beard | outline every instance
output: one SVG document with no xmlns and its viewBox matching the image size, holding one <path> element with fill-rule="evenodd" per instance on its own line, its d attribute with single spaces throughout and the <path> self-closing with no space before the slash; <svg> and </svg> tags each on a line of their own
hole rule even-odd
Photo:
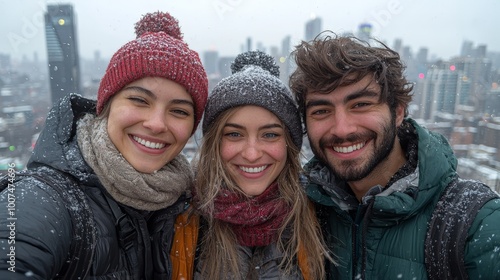
<svg viewBox="0 0 500 280">
<path fill-rule="evenodd" d="M 361 180 L 369 175 L 375 170 L 377 166 L 387 159 L 393 149 L 397 132 L 395 124 L 395 118 L 391 118 L 391 121 L 383 126 L 383 131 L 381 135 L 377 135 L 377 133 L 373 131 L 361 134 L 352 134 L 345 138 L 340 138 L 335 136 L 319 139 L 319 146 L 309 138 L 310 143 L 312 143 L 311 148 L 315 156 L 325 165 L 329 167 L 336 179 L 348 182 Z M 372 139 L 374 144 L 374 148 L 372 154 L 365 158 L 349 160 L 344 160 L 336 161 L 333 158 L 330 162 L 328 159 L 326 150 L 331 148 L 333 146 L 348 142 L 365 142 Z"/>
</svg>

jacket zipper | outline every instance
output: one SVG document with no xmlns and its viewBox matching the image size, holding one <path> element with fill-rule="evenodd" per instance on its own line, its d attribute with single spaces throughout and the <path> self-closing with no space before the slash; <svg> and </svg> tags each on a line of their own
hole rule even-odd
<svg viewBox="0 0 500 280">
<path fill-rule="evenodd" d="M 353 235 L 352 233 L 353 251 L 353 280 L 364 280 L 365 276 L 362 270 L 366 269 L 365 262 L 366 254 L 363 252 L 367 249 L 364 246 L 365 242 L 363 242 L 365 237 L 365 233 L 361 227 L 363 223 L 367 223 L 367 209 L 370 208 L 369 205 L 364 204 L 360 204 L 357 209 L 356 216 L 352 227 Z M 361 247 L 358 249 L 358 245 Z M 358 268 L 361 264 L 361 266 L 358 270 Z"/>
<path fill-rule="evenodd" d="M 356 279 L 357 261 L 357 254 L 356 250 L 357 244 L 357 230 L 358 224 L 357 226 L 354 222 L 352 225 L 352 265 L 352 274 L 353 280 Z"/>
<path fill-rule="evenodd" d="M 358 243 L 358 231 L 363 215 L 361 214 L 363 209 L 362 205 L 358 205 L 357 211 L 356 212 L 356 216 L 354 220 L 354 222 L 352 226 L 352 257 L 353 255 L 352 261 L 353 265 L 352 270 L 353 268 L 352 273 L 353 279 L 358 279 L 357 275 L 358 273 L 358 247 L 357 249 Z"/>
</svg>

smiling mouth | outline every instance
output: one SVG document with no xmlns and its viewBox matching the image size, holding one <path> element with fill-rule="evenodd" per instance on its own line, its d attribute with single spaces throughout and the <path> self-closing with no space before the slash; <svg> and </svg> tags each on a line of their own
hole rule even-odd
<svg viewBox="0 0 500 280">
<path fill-rule="evenodd" d="M 360 149 L 365 146 L 366 143 L 364 142 L 362 143 L 360 143 L 346 147 L 336 147 L 334 146 L 332 147 L 335 152 L 342 153 L 349 153 Z"/>
<path fill-rule="evenodd" d="M 166 144 L 164 143 L 156 143 L 148 141 L 145 140 L 136 136 L 133 136 L 133 139 L 140 144 L 148 148 L 156 149 L 160 149 L 166 146 Z"/>
<path fill-rule="evenodd" d="M 265 166 L 257 167 L 249 167 L 239 166 L 239 169 L 247 173 L 258 173 L 264 171 L 267 167 L 269 165 L 263 165 Z"/>
</svg>

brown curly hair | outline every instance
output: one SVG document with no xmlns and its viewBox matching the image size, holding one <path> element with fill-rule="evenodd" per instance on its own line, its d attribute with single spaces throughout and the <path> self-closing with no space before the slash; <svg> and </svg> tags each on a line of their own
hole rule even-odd
<svg viewBox="0 0 500 280">
<path fill-rule="evenodd" d="M 381 46 L 374 46 L 353 36 L 338 36 L 332 32 L 328 31 L 320 34 L 312 41 L 308 42 L 303 41 L 292 51 L 297 67 L 290 77 L 289 84 L 298 104 L 301 115 L 305 124 L 305 98 L 307 93 L 311 92 L 328 93 L 339 87 L 351 85 L 360 81 L 367 75 L 374 75 L 377 82 L 381 87 L 381 101 L 387 103 L 393 113 L 398 106 L 405 108 L 405 117 L 408 113 L 407 108 L 412 99 L 411 92 L 413 88 L 413 84 L 407 81 L 404 75 L 405 66 L 401 60 L 399 54 L 378 40 L 373 40 Z"/>
</svg>

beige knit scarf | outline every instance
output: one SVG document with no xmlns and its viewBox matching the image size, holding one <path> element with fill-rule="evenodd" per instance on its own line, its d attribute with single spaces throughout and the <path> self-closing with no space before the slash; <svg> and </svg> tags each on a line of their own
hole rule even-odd
<svg viewBox="0 0 500 280">
<path fill-rule="evenodd" d="M 139 210 L 144 210 L 153 211 L 168 207 L 178 200 L 181 195 L 189 190 L 193 181 L 193 175 L 189 163 L 184 155 L 180 154 L 159 170 L 151 174 L 143 173 L 139 172 L 132 167 L 116 148 L 109 138 L 107 131 L 107 119 L 98 118 L 92 115 L 88 115 L 78 122 L 77 131 L 77 140 L 83 156 L 88 165 L 91 167 L 105 188 L 114 199 L 123 204 Z"/>
</svg>

